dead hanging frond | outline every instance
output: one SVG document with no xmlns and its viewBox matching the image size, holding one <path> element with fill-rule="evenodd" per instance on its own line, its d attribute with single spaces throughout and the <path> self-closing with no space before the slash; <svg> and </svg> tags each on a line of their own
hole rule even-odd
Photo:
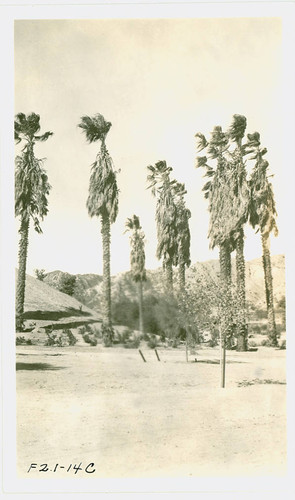
<svg viewBox="0 0 295 500">
<path fill-rule="evenodd" d="M 39 140 L 46 141 L 52 134 L 52 132 L 47 132 L 41 136 L 37 136 L 34 134 L 40 130 L 40 116 L 33 113 L 27 116 L 23 113 L 16 114 L 15 125 L 15 135 L 17 142 L 24 141 L 25 145 L 21 155 L 16 156 L 15 163 L 15 216 L 27 221 L 31 218 L 33 222 L 34 228 L 38 234 L 42 232 L 40 221 L 48 214 L 48 197 L 51 187 L 49 183 L 47 173 L 43 167 L 44 159 L 37 159 L 34 154 L 34 143 Z"/>
<path fill-rule="evenodd" d="M 276 222 L 277 213 L 272 185 L 268 179 L 268 170 L 269 165 L 268 161 L 263 158 L 267 151 L 267 148 L 259 149 L 260 141 L 255 150 L 255 157 L 256 161 L 249 180 L 250 198 L 249 220 L 251 225 L 255 230 L 257 227 L 261 234 L 267 235 L 272 233 L 276 236 L 278 234 L 278 230 Z"/>
</svg>

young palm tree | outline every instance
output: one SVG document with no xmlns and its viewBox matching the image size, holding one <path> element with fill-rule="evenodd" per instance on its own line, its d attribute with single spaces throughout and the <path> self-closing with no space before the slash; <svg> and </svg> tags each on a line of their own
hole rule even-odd
<svg viewBox="0 0 295 500">
<path fill-rule="evenodd" d="M 151 188 L 153 196 L 157 196 L 156 217 L 158 242 L 156 255 L 158 259 L 163 258 L 163 268 L 166 276 L 165 281 L 167 292 L 173 292 L 173 265 L 178 248 L 177 233 L 177 209 L 174 200 L 174 193 L 173 189 L 176 181 L 170 181 L 170 175 L 172 168 L 167 166 L 166 161 L 159 161 L 153 166 L 148 166 L 149 173 L 147 179 L 149 183 L 148 188 Z"/>
<path fill-rule="evenodd" d="M 35 158 L 34 147 L 36 142 L 44 142 L 54 133 L 48 132 L 41 135 L 37 135 L 40 130 L 40 116 L 34 113 L 26 115 L 22 113 L 18 113 L 15 118 L 14 127 L 14 136 L 17 144 L 24 140 L 24 147 L 21 154 L 16 157 L 15 180 L 15 216 L 20 218 L 20 223 L 19 260 L 18 275 L 16 293 L 16 327 L 20 332 L 23 328 L 23 321 L 26 275 L 26 267 L 29 237 L 29 228 L 30 220 L 33 220 L 34 228 L 37 233 L 42 233 L 40 222 L 48 212 L 48 202 L 47 197 L 51 187 L 48 181 L 47 174 L 43 167 L 43 160 Z"/>
<path fill-rule="evenodd" d="M 273 295 L 273 288 L 270 252 L 270 234 L 273 232 L 276 237 L 278 233 L 276 222 L 277 215 L 272 185 L 268 179 L 268 163 L 263 157 L 267 152 L 267 148 L 260 149 L 260 134 L 256 131 L 253 135 L 248 133 L 247 152 L 254 155 L 250 158 L 257 160 L 252 171 L 249 183 L 250 189 L 250 223 L 255 230 L 256 226 L 260 232 L 261 236 L 263 254 L 262 256 L 264 272 L 267 311 L 268 317 L 268 336 L 272 346 L 278 345 L 275 317 Z"/>
<path fill-rule="evenodd" d="M 118 212 L 118 190 L 116 178 L 116 173 L 114 169 L 113 162 L 106 148 L 105 142 L 106 136 L 111 126 L 111 122 L 106 122 L 104 118 L 100 113 L 92 117 L 86 116 L 81 117 L 81 121 L 79 126 L 85 134 L 87 142 L 91 143 L 100 140 L 101 142 L 100 150 L 92 166 L 89 187 L 89 193 L 87 201 L 87 207 L 90 217 L 100 217 L 101 221 L 101 228 L 103 252 L 103 301 L 102 306 L 103 328 L 104 338 L 106 342 L 111 343 L 113 338 L 113 332 L 111 318 L 111 287 L 110 264 L 110 225 L 115 222 Z"/>
<path fill-rule="evenodd" d="M 242 140 L 245 133 L 247 122 L 246 118 L 242 115 L 235 114 L 229 132 L 229 136 L 236 146 L 232 156 L 234 172 L 234 193 L 233 206 L 236 213 L 239 214 L 238 223 L 232 233 L 236 254 L 237 291 L 238 295 L 237 333 L 237 351 L 243 351 L 247 350 L 247 344 L 248 330 L 246 310 L 246 297 L 245 274 L 244 243 L 244 225 L 247 221 L 249 212 L 249 191 L 246 177 L 247 177 L 243 156 L 245 151 L 242 145 Z"/>
<path fill-rule="evenodd" d="M 145 238 L 144 232 L 142 230 L 140 223 L 139 217 L 134 214 L 132 218 L 128 218 L 125 225 L 126 227 L 126 231 L 131 231 L 130 241 L 131 245 L 130 261 L 131 267 L 131 271 L 133 279 L 138 285 L 139 316 L 139 329 L 142 334 L 144 332 L 143 319 L 143 282 L 146 281 L 145 258 L 144 240 Z"/>
</svg>

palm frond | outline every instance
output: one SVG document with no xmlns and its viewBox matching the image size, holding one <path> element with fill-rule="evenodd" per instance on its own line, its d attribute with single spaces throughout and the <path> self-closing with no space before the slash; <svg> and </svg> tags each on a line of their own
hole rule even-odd
<svg viewBox="0 0 295 500">
<path fill-rule="evenodd" d="M 239 142 L 244 136 L 247 124 L 247 120 L 245 116 L 237 114 L 235 114 L 234 113 L 232 122 L 229 129 L 229 135 L 232 140 L 236 142 Z"/>
<path fill-rule="evenodd" d="M 195 138 L 197 139 L 197 152 L 200 152 L 207 147 L 208 143 L 208 142 L 203 134 L 198 132 L 198 133 L 195 134 Z"/>
<path fill-rule="evenodd" d="M 34 140 L 41 141 L 39 142 L 44 142 L 48 140 L 49 137 L 53 135 L 53 132 L 47 131 L 49 132 L 47 132 L 40 136 L 34 136 Z"/>
<path fill-rule="evenodd" d="M 201 157 L 197 157 L 196 160 L 196 168 L 204 167 L 207 166 L 207 157 L 205 156 Z"/>
<path fill-rule="evenodd" d="M 108 132 L 112 124 L 110 122 L 106 122 L 103 116 L 99 113 L 92 117 L 85 115 L 81 117 L 81 121 L 77 126 L 82 129 L 86 136 L 86 140 L 90 143 L 95 142 L 98 140 L 104 139 Z"/>
</svg>

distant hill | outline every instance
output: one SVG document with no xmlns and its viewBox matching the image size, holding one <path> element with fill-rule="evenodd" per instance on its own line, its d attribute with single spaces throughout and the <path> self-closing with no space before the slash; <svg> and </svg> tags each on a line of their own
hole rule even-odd
<svg viewBox="0 0 295 500">
<path fill-rule="evenodd" d="M 102 294 L 102 276 L 94 274 L 78 274 L 76 277 L 76 286 L 74 297 L 82 303 L 95 311 L 100 311 L 100 306 Z M 246 262 L 246 287 L 247 301 L 252 304 L 257 308 L 265 309 L 265 299 L 264 276 L 262 263 L 262 259 L 260 258 Z M 130 272 L 124 272 L 112 277 L 112 296 L 114 301 L 123 294 L 131 300 L 137 300 L 136 284 L 132 280 Z M 281 299 L 285 297 L 285 259 L 283 255 L 272 256 L 272 265 L 274 296 L 275 305 L 277 305 Z M 147 281 L 144 287 L 144 294 L 156 294 L 164 292 L 163 285 L 163 277 L 161 268 L 151 271 L 147 271 Z M 208 271 L 213 278 L 217 280 L 217 275 L 219 271 L 219 264 L 218 260 L 212 260 L 205 262 L 197 263 L 187 270 L 186 276 L 188 281 L 193 279 L 193 270 L 203 269 L 201 271 Z M 47 274 L 43 283 L 53 287 L 58 288 L 61 277 L 64 273 L 61 271 L 55 271 Z M 232 270 L 233 280 L 235 280 L 235 259 L 232 259 Z M 72 300 L 76 299 L 68 297 Z"/>
</svg>

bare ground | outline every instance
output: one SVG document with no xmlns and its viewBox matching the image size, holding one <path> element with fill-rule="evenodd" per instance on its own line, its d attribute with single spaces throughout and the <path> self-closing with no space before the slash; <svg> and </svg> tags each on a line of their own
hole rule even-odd
<svg viewBox="0 0 295 500">
<path fill-rule="evenodd" d="M 137 350 L 125 349 L 121 347 L 109 348 L 77 345 L 73 347 L 17 346 L 17 441 L 18 473 L 20 477 L 58 478 L 63 477 L 164 477 L 248 475 L 283 475 L 286 471 L 286 405 L 285 352 L 261 346 L 257 352 L 239 353 L 232 351 L 227 353 L 226 389 L 220 389 L 220 367 L 217 363 L 219 355 L 218 349 L 201 349 L 186 363 L 183 349 L 159 349 L 160 363 L 153 351 L 142 346 L 147 362 L 143 362 Z M 40 464 L 48 464 L 48 471 L 40 472 Z M 82 469 L 75 474 L 72 466 L 80 464 Z M 37 464 L 36 469 L 29 470 L 31 462 Z M 95 465 L 88 468 L 89 474 L 84 470 L 90 463 Z"/>
</svg>

